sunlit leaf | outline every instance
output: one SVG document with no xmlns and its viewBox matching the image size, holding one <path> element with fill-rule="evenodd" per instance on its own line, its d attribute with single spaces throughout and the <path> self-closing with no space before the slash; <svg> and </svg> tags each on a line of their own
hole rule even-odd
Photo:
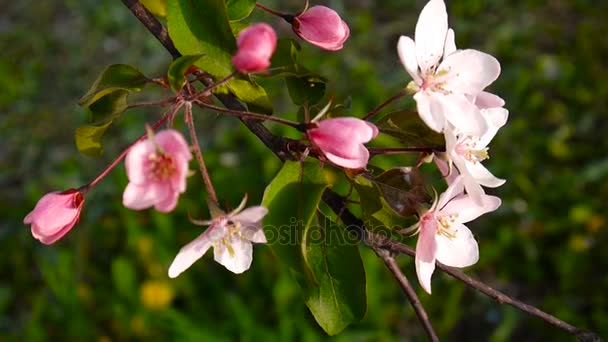
<svg viewBox="0 0 608 342">
<path fill-rule="evenodd" d="M 180 91 L 184 85 L 186 79 L 185 74 L 188 69 L 200 59 L 204 55 L 186 55 L 180 57 L 173 61 L 169 67 L 167 74 L 168 81 L 171 88 L 176 93 Z"/>
<path fill-rule="evenodd" d="M 143 6 L 147 9 L 153 14 L 160 17 L 165 17 L 167 14 L 167 9 L 166 0 L 140 0 Z"/>
<path fill-rule="evenodd" d="M 77 147 L 80 152 L 87 156 L 93 157 L 97 157 L 101 155 L 103 151 L 102 139 L 105 133 L 112 124 L 112 120 L 111 120 L 103 124 L 95 126 L 82 126 L 77 128 L 75 134 L 75 138 Z"/>
<path fill-rule="evenodd" d="M 226 0 L 227 11 L 229 20 L 233 21 L 237 21 L 242 20 L 248 17 L 255 8 L 256 0 Z"/>
<path fill-rule="evenodd" d="M 88 107 L 103 97 L 109 94 L 117 91 L 138 92 L 144 87 L 148 80 L 139 70 L 129 65 L 119 64 L 115 64 L 106 68 L 94 83 L 87 93 L 80 99 L 79 104 L 83 107 Z"/>
</svg>

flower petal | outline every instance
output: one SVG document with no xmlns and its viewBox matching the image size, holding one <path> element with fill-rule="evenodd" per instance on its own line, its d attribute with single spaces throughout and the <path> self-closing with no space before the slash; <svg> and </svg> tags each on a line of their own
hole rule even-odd
<svg viewBox="0 0 608 342">
<path fill-rule="evenodd" d="M 192 155 L 190 151 L 189 146 L 182 134 L 178 131 L 174 129 L 166 129 L 159 132 L 154 136 L 154 140 L 163 150 L 165 152 L 173 156 L 180 156 L 187 161 L 192 160 Z"/>
<path fill-rule="evenodd" d="M 420 86 L 423 82 L 420 76 L 418 68 L 418 64 L 416 54 L 416 45 L 414 41 L 410 38 L 406 36 L 400 36 L 397 46 L 397 51 L 401 62 L 410 76 L 411 76 L 415 83 Z"/>
<path fill-rule="evenodd" d="M 167 197 L 164 199 L 156 202 L 154 206 L 157 211 L 165 213 L 172 212 L 170 211 L 174 210 L 177 205 L 178 201 L 179 193 L 175 191 L 171 191 L 167 193 Z"/>
<path fill-rule="evenodd" d="M 458 175 L 460 176 L 455 177 L 452 182 L 448 187 L 439 197 L 436 206 L 437 210 L 441 210 L 444 206 L 453 199 L 453 198 L 462 194 L 464 190 L 463 181 L 463 175 Z"/>
<path fill-rule="evenodd" d="M 453 53 L 457 50 L 455 42 L 455 35 L 454 30 L 450 28 L 447 32 L 445 41 L 444 52 L 444 58 L 449 55 Z"/>
<path fill-rule="evenodd" d="M 222 237 L 225 233 L 224 227 L 220 226 L 211 226 L 194 240 L 182 248 L 181 249 L 173 261 L 169 268 L 168 274 L 170 278 L 174 278 L 190 267 L 195 262 L 203 256 L 212 245 L 218 239 L 218 235 Z"/>
<path fill-rule="evenodd" d="M 496 177 L 484 166 L 480 163 L 467 163 L 466 167 L 467 167 L 468 171 L 473 178 L 481 185 L 487 187 L 495 188 L 503 185 L 506 181 L 502 179 Z"/>
<path fill-rule="evenodd" d="M 451 200 L 438 214 L 440 216 L 457 215 L 456 222 L 461 223 L 466 223 L 471 221 L 486 213 L 494 211 L 501 205 L 501 201 L 498 197 L 486 195 L 482 196 L 481 205 L 477 205 L 469 195 L 462 195 Z"/>
<path fill-rule="evenodd" d="M 448 20 L 446 8 L 443 0 L 430 0 L 421 12 L 416 26 L 415 33 L 416 52 L 418 64 L 423 74 L 427 74 L 431 72 L 431 68 L 438 64 L 443 55 L 448 27 Z"/>
<path fill-rule="evenodd" d="M 165 184 L 152 183 L 141 186 L 130 182 L 125 189 L 123 196 L 123 205 L 129 209 L 138 210 L 149 208 L 159 201 L 164 201 L 170 195 L 170 188 Z"/>
<path fill-rule="evenodd" d="M 261 223 L 257 223 L 242 223 L 243 225 L 241 228 L 241 234 L 245 239 L 255 243 L 268 243 L 264 233 Z"/>
<path fill-rule="evenodd" d="M 488 92 L 482 91 L 476 96 L 474 101 L 477 106 L 481 109 L 496 108 L 502 107 L 506 104 L 503 99 L 496 95 Z"/>
<path fill-rule="evenodd" d="M 417 104 L 417 110 L 420 117 L 427 126 L 433 130 L 437 132 L 442 132 L 444 128 L 445 122 L 445 117 L 440 103 L 434 98 L 432 93 L 428 93 L 425 91 L 419 91 L 413 96 Z"/>
<path fill-rule="evenodd" d="M 441 103 L 446 118 L 459 132 L 474 136 L 482 136 L 488 129 L 488 124 L 478 108 L 466 98 L 466 96 L 459 94 L 441 95 L 437 94 L 433 97 Z"/>
<path fill-rule="evenodd" d="M 229 218 L 233 221 L 238 222 L 248 222 L 253 223 L 261 221 L 268 213 L 268 209 L 263 206 L 253 206 L 255 207 L 250 207 Z"/>
<path fill-rule="evenodd" d="M 493 56 L 476 50 L 468 49 L 454 52 L 445 58 L 438 68 L 438 74 L 445 72 L 443 79 L 445 83 L 441 88 L 455 93 L 464 94 L 476 95 L 494 81 L 496 80 L 500 73 L 500 64 Z M 419 40 L 416 40 L 417 45 Z"/>
<path fill-rule="evenodd" d="M 214 260 L 226 267 L 230 271 L 236 274 L 240 274 L 249 269 L 252 261 L 252 246 L 251 242 L 235 236 L 229 240 L 229 246 L 227 246 L 222 243 L 217 245 L 214 249 Z"/>
<path fill-rule="evenodd" d="M 144 140 L 131 147 L 125 159 L 125 166 L 128 179 L 130 183 L 139 184 L 144 184 L 148 178 L 147 173 L 148 169 L 147 166 L 149 162 L 149 156 L 156 151 L 156 147 L 151 140 Z"/>
<path fill-rule="evenodd" d="M 421 227 L 420 233 L 417 241 L 415 261 L 416 271 L 419 282 L 422 287 L 427 293 L 431 294 L 431 277 L 435 268 L 435 255 L 437 248 L 435 240 L 436 232 L 436 220 L 431 220 L 428 225 L 426 224 Z"/>
<path fill-rule="evenodd" d="M 455 234 L 455 237 L 449 238 L 439 233 L 436 238 L 437 250 L 435 255 L 438 261 L 448 266 L 455 267 L 466 267 L 475 264 L 479 258 L 478 244 L 470 230 L 462 224 L 453 224 L 451 227 L 451 232 Z"/>
<path fill-rule="evenodd" d="M 366 167 L 369 160 L 369 151 L 361 144 L 354 146 L 355 148 L 350 154 L 347 159 L 340 156 L 331 153 L 325 152 L 327 159 L 336 165 L 351 169 L 361 169 Z"/>
</svg>

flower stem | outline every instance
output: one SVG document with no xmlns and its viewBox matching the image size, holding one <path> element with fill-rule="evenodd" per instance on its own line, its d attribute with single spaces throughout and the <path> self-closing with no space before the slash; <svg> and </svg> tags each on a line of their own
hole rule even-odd
<svg viewBox="0 0 608 342">
<path fill-rule="evenodd" d="M 210 198 L 214 204 L 219 205 L 218 200 L 209 175 L 206 167 L 200 146 L 197 136 L 194 124 L 192 112 L 192 106 L 190 102 L 185 102 L 185 122 L 187 123 L 189 130 L 193 146 L 194 152 L 200 167 L 201 174 Z"/>
<path fill-rule="evenodd" d="M 402 91 L 395 95 L 390 98 L 368 113 L 363 119 L 364 120 L 368 120 L 370 119 L 377 114 L 387 106 L 391 103 L 407 95 L 407 91 L 403 90 Z"/>
<path fill-rule="evenodd" d="M 147 132 L 146 132 L 136 140 L 127 147 L 124 151 L 93 180 L 89 183 L 79 188 L 79 191 L 85 193 L 96 185 L 112 170 L 124 159 L 131 148 L 137 143 L 149 137 Z M 180 106 L 174 106 L 167 112 L 155 123 L 151 127 L 152 130 L 156 130 L 166 122 L 169 118 L 173 116 Z"/>
<path fill-rule="evenodd" d="M 304 123 L 295 122 L 288 120 L 270 116 L 262 114 L 245 111 L 234 110 L 220 107 L 212 105 L 199 101 L 195 101 L 195 103 L 202 107 L 229 115 L 234 116 L 245 118 L 249 118 L 264 121 L 270 121 L 286 125 L 295 128 L 300 131 L 306 131 L 308 126 Z"/>
<path fill-rule="evenodd" d="M 424 146 L 422 147 L 414 147 L 392 148 L 368 148 L 371 156 L 380 155 L 387 155 L 408 153 L 419 152 L 425 152 L 430 153 L 434 152 L 445 151 L 445 147 L 441 146 Z"/>
<path fill-rule="evenodd" d="M 257 7 L 269 13 L 280 17 L 286 20 L 286 16 L 289 17 L 289 15 L 273 10 L 263 5 L 258 2 L 256 2 L 256 7 Z"/>
</svg>

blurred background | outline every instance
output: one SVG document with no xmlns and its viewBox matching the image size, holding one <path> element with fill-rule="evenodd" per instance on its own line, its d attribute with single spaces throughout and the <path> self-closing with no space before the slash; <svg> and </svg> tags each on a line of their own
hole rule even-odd
<svg viewBox="0 0 608 342">
<path fill-rule="evenodd" d="M 74 143 L 73 130 L 87 122 L 88 114 L 76 104 L 103 69 L 111 63 L 133 64 L 150 77 L 162 76 L 170 62 L 169 56 L 120 1 L 70 0 L 1 2 L 0 19 L 0 322 L 0 340 L 86 340 L 90 341 L 151 340 L 300 340 L 375 341 L 424 340 L 424 334 L 410 306 L 382 263 L 367 249 L 361 248 L 367 275 L 368 311 L 364 320 L 347 328 L 340 336 L 331 339 L 316 325 L 288 272 L 266 246 L 257 246 L 251 270 L 237 277 L 206 256 L 180 277 L 170 281 L 165 272 L 179 248 L 201 232 L 187 217 L 206 217 L 204 188 L 198 176 L 190 178 L 188 190 L 174 213 L 165 216 L 152 210 L 137 212 L 122 208 L 121 195 L 127 180 L 122 164 L 88 195 L 80 223 L 67 237 L 51 247 L 34 240 L 22 220 L 44 193 L 80 186 L 95 177 L 131 141 L 143 132 L 143 122 L 153 122 L 162 112 L 157 108 L 128 111 L 107 135 L 104 156 L 92 159 L 79 154 Z M 466 272 L 501 290 L 577 326 L 608 336 L 608 235 L 606 203 L 608 199 L 608 115 L 608 38 L 608 3 L 579 0 L 532 1 L 478 0 L 447 0 L 450 25 L 455 29 L 457 46 L 485 51 L 499 58 L 504 71 L 490 90 L 504 98 L 510 111 L 509 123 L 493 141 L 487 167 L 508 183 L 492 192 L 504 199 L 501 209 L 470 224 L 479 241 L 481 260 Z M 361 116 L 400 90 L 410 79 L 397 58 L 396 43 L 401 34 L 413 36 L 417 16 L 426 1 L 384 0 L 336 0 L 317 3 L 335 8 L 351 26 L 351 37 L 342 51 L 327 54 L 303 43 L 306 65 L 329 78 L 328 92 L 342 102 L 350 96 L 352 115 Z M 574 340 L 570 336 L 514 309 L 500 305 L 438 271 L 434 276 L 432 297 L 418 289 L 412 258 L 398 257 L 406 276 L 414 283 L 438 333 L 444 340 Z M 235 206 L 246 191 L 252 204 L 260 201 L 263 190 L 281 165 L 236 119 L 199 113 L 197 122 L 211 175 L 222 200 Z M 286 92 L 280 81 L 264 84 L 275 97 L 277 112 L 295 113 L 298 109 L 283 102 Z M 282 36 L 294 36 L 286 25 L 257 10 L 253 18 L 270 22 Z M 299 11 L 304 1 L 267 1 L 263 3 L 284 11 Z M 148 90 L 138 98 L 158 101 L 169 93 Z M 392 108 L 411 106 L 405 99 Z"/>
</svg>

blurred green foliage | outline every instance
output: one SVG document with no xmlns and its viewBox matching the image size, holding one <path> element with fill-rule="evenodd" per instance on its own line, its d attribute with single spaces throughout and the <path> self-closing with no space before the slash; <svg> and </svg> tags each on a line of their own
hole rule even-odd
<svg viewBox="0 0 608 342">
<path fill-rule="evenodd" d="M 165 216 L 152 211 L 133 212 L 122 208 L 120 198 L 127 180 L 122 165 L 88 195 L 80 224 L 63 240 L 50 248 L 35 241 L 21 221 L 45 192 L 78 186 L 91 179 L 143 130 L 143 123 L 159 117 L 159 109 L 129 110 L 109 131 L 103 157 L 94 159 L 79 155 L 73 141 L 73 129 L 88 122 L 87 114 L 76 103 L 107 64 L 133 64 L 150 77 L 164 74 L 171 58 L 119 1 L 37 1 L 5 2 L 0 17 L 0 189 L 0 250 L 0 340 L 243 340 L 316 340 L 328 338 L 314 322 L 285 266 L 264 246 L 257 247 L 251 271 L 236 277 L 206 256 L 177 280 L 168 280 L 165 270 L 180 247 L 201 232 L 187 217 L 206 217 L 205 194 L 199 178 L 193 176 L 176 212 Z M 467 271 L 493 286 L 576 325 L 608 337 L 608 249 L 602 248 L 608 237 L 606 205 L 608 198 L 608 141 L 603 135 L 608 129 L 608 83 L 604 80 L 608 68 L 607 3 L 581 0 L 532 1 L 476 0 L 448 0 L 448 10 L 458 46 L 474 48 L 494 54 L 502 63 L 503 73 L 491 90 L 505 98 L 511 119 L 491 145 L 490 170 L 509 181 L 494 192 L 504 200 L 502 208 L 471 225 L 479 240 L 481 261 Z M 416 18 L 425 1 L 330 0 L 324 3 L 338 10 L 351 27 L 351 37 L 342 51 L 330 55 L 303 43 L 303 63 L 328 79 L 327 92 L 350 104 L 350 114 L 360 116 L 400 90 L 410 80 L 398 60 L 395 47 L 399 34 L 413 35 Z M 421 298 L 440 336 L 450 339 L 489 340 L 572 340 L 568 335 L 511 308 L 500 305 L 439 272 L 434 276 L 432 297 L 421 293 Z M 235 206 L 246 191 L 251 203 L 260 202 L 262 191 L 281 164 L 233 118 L 197 114 L 197 124 L 212 177 L 224 202 Z M 424 335 L 408 302 L 379 260 L 368 249 L 361 248 L 367 278 L 368 310 L 363 322 L 351 326 L 334 340 L 385 341 L 422 339 Z M 297 114 L 282 82 L 264 81 L 279 113 Z M 283 35 L 292 35 L 287 25 L 257 10 L 253 17 L 270 22 Z M 268 5 L 296 12 L 304 5 L 299 1 L 264 1 Z M 403 271 L 415 282 L 412 259 L 401 257 Z M 168 93 L 144 92 L 141 100 L 157 100 Z M 413 104 L 404 99 L 388 110 L 402 109 Z M 387 162 L 380 158 L 373 163 L 399 163 L 394 157 Z M 284 128 L 273 126 L 274 131 L 288 133 Z"/>
</svg>

